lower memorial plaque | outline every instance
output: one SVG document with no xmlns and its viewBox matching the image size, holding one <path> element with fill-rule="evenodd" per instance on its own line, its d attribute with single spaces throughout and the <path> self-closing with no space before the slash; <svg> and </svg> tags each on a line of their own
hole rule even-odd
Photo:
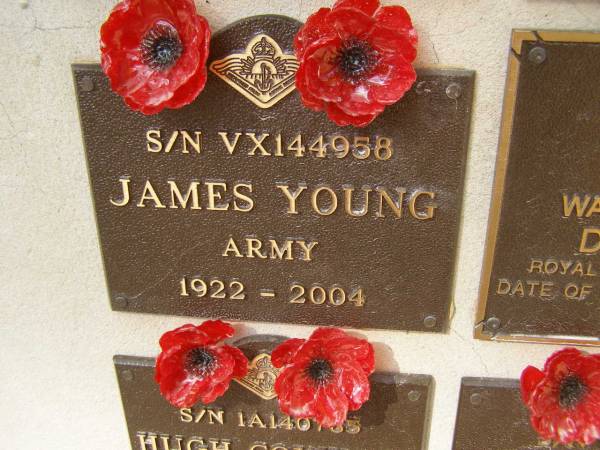
<svg viewBox="0 0 600 450">
<path fill-rule="evenodd" d="M 533 428 L 530 426 L 528 412 L 521 399 L 520 386 L 519 380 L 484 378 L 464 378 L 462 382 L 453 446 L 453 450 L 567 450 L 569 447 L 542 443 Z M 584 447 L 589 450 L 600 450 L 600 444 Z M 572 449 L 582 447 L 570 447 Z"/>
<path fill-rule="evenodd" d="M 163 399 L 154 380 L 154 359 L 124 356 L 115 356 L 115 363 L 132 449 L 139 450 L 348 450 L 426 450 L 429 428 L 430 406 L 432 398 L 433 380 L 430 376 L 377 373 L 371 376 L 371 398 L 360 410 L 350 413 L 344 425 L 333 429 L 323 429 L 313 421 L 306 419 L 291 419 L 279 411 L 274 391 L 274 381 L 278 371 L 270 363 L 270 352 L 281 339 L 276 337 L 256 336 L 240 340 L 236 344 L 250 360 L 250 371 L 244 379 L 233 382 L 226 394 L 211 405 L 198 405 L 192 408 L 177 409 Z"/>
<path fill-rule="evenodd" d="M 476 335 L 484 339 L 548 342 L 600 345 L 600 82 L 600 33 L 519 30 L 513 33 L 500 144 L 481 286 Z"/>
<path fill-rule="evenodd" d="M 474 72 L 443 69 L 419 69 L 417 82 L 401 102 L 390 107 L 367 128 L 337 128 L 324 114 L 306 110 L 294 88 L 298 63 L 294 56 L 293 39 L 301 23 L 281 16 L 261 16 L 243 20 L 215 34 L 212 40 L 210 70 L 206 89 L 190 106 L 149 116 L 130 111 L 110 88 L 108 80 L 98 65 L 74 65 L 73 70 L 108 288 L 113 310 L 248 320 L 439 332 L 448 329 L 474 79 Z"/>
</svg>

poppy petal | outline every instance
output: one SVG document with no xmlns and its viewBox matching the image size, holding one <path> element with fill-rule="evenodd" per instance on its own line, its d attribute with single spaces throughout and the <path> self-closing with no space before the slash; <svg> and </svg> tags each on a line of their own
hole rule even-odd
<svg viewBox="0 0 600 450">
<path fill-rule="evenodd" d="M 305 341 L 304 339 L 288 339 L 279 345 L 272 351 L 271 356 L 271 360 L 274 366 L 278 368 L 288 364 L 292 362 L 295 356 L 299 349 Z"/>
<path fill-rule="evenodd" d="M 328 17 L 331 10 L 330 8 L 322 8 L 310 16 L 304 26 L 300 30 L 296 36 L 294 42 L 294 46 L 297 58 L 303 58 L 306 51 L 315 41 L 332 34 L 334 30 Z"/>
<path fill-rule="evenodd" d="M 192 324 L 186 324 L 174 330 L 164 333 L 159 340 L 159 345 L 163 350 L 167 350 L 175 346 L 186 346 L 189 348 L 196 346 L 200 346 L 208 343 L 209 338 L 207 334 L 202 331 L 196 326 Z"/>
<path fill-rule="evenodd" d="M 220 320 L 212 321 L 209 320 L 202 323 L 198 328 L 207 335 L 207 344 L 214 344 L 223 340 L 229 338 L 233 336 L 235 331 L 231 325 Z"/>
<path fill-rule="evenodd" d="M 378 9 L 380 5 L 379 0 L 339 0 L 334 4 L 333 9 L 342 8 L 350 8 L 357 9 L 367 15 L 372 16 Z"/>
<path fill-rule="evenodd" d="M 526 403 L 528 403 L 534 390 L 538 385 L 544 378 L 544 374 L 537 368 L 532 366 L 529 366 L 523 370 L 520 378 L 522 399 Z"/>
<path fill-rule="evenodd" d="M 326 107 L 326 111 L 330 119 L 339 126 L 345 126 L 352 125 L 356 127 L 365 127 L 375 120 L 375 118 L 380 114 L 376 113 L 357 116 L 352 116 L 346 113 L 339 107 L 334 103 L 327 103 Z"/>
<path fill-rule="evenodd" d="M 386 6 L 379 9 L 375 17 L 376 22 L 381 26 L 392 29 L 397 33 L 404 35 L 415 48 L 419 40 L 417 34 L 413 26 L 411 18 L 406 9 L 401 6 Z"/>
</svg>

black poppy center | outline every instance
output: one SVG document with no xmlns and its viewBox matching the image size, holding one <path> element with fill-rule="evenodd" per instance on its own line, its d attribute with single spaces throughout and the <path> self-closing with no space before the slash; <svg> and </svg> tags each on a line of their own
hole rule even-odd
<svg viewBox="0 0 600 450">
<path fill-rule="evenodd" d="M 211 373 L 216 364 L 216 357 L 211 351 L 203 347 L 199 347 L 189 351 L 187 355 L 185 364 L 188 371 L 193 374 L 199 376 L 204 376 Z"/>
<path fill-rule="evenodd" d="M 324 359 L 314 359 L 307 368 L 307 373 L 310 378 L 318 384 L 324 384 L 328 382 L 331 378 L 333 374 L 333 368 L 330 362 Z"/>
<path fill-rule="evenodd" d="M 148 31 L 142 40 L 140 47 L 143 62 L 152 69 L 162 71 L 171 67 L 177 62 L 183 51 L 183 45 L 179 37 L 177 30 L 170 24 L 166 22 L 158 22 Z"/>
<path fill-rule="evenodd" d="M 587 391 L 587 386 L 577 375 L 569 375 L 562 380 L 559 390 L 559 403 L 562 408 L 567 409 L 573 409 L 583 398 Z"/>
<path fill-rule="evenodd" d="M 377 51 L 371 47 L 369 43 L 365 41 L 355 39 L 351 39 L 343 43 L 338 55 L 337 62 L 339 69 L 346 80 L 352 82 L 359 82 L 370 73 L 377 64 L 379 60 L 379 56 Z"/>
</svg>

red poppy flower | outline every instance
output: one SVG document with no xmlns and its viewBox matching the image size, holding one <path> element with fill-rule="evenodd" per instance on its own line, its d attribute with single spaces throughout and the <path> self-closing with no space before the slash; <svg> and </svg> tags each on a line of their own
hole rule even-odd
<svg viewBox="0 0 600 450">
<path fill-rule="evenodd" d="M 164 334 L 159 341 L 162 351 L 157 360 L 156 365 L 155 380 L 160 386 L 160 392 L 170 403 L 179 408 L 192 406 L 199 400 L 205 404 L 211 403 L 226 392 L 232 379 L 245 377 L 248 369 L 248 360 L 239 348 L 218 344 L 223 340 L 230 337 L 234 334 L 234 329 L 228 324 L 221 321 L 207 321 L 198 326 L 188 324 Z"/>
<path fill-rule="evenodd" d="M 588 355 L 574 348 L 567 348 L 553 354 L 547 361 L 543 371 L 531 366 L 527 367 L 521 375 L 521 391 L 523 400 L 529 409 L 531 423 L 533 427 L 543 439 L 562 444 L 579 443 L 583 445 L 590 445 L 600 438 L 600 355 Z"/>
<path fill-rule="evenodd" d="M 207 78 L 206 62 L 208 57 L 211 31 L 205 18 L 197 14 L 193 0 L 124 0 L 117 4 L 101 29 L 101 64 L 104 71 L 109 78 L 113 90 L 123 97 L 128 106 L 132 109 L 147 114 L 155 114 L 166 108 L 179 108 L 191 103 L 204 88 Z"/>
<path fill-rule="evenodd" d="M 332 9 L 323 8 L 311 16 L 296 36 L 295 47 L 300 64 L 296 79 L 296 86 L 306 107 L 319 111 L 325 110 L 331 120 L 340 126 L 353 125 L 361 128 L 372 122 L 386 107 L 400 100 L 416 80 L 416 74 L 411 64 L 416 56 L 417 35 L 407 11 L 399 6 L 380 7 L 378 0 L 338 0 Z"/>
<path fill-rule="evenodd" d="M 344 331 L 334 328 L 319 328 L 307 339 L 289 339 L 277 347 L 272 353 L 272 362 L 275 367 L 283 369 L 276 381 L 275 386 L 281 410 L 292 417 L 303 418 L 313 418 L 324 427 L 329 428 L 341 425 L 346 420 L 347 412 L 359 409 L 369 399 L 370 387 L 368 376 L 374 371 L 374 353 L 372 345 L 368 341 L 349 336 Z"/>
</svg>

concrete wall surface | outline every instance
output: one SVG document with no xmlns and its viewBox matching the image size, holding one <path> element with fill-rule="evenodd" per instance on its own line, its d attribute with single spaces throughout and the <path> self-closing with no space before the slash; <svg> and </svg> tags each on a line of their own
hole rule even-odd
<svg viewBox="0 0 600 450">
<path fill-rule="evenodd" d="M 112 359 L 113 354 L 156 356 L 161 333 L 189 321 L 185 318 L 111 312 L 108 301 L 70 67 L 74 61 L 99 61 L 98 30 L 116 1 L 110 0 L 0 0 L 0 143 L 0 332 L 2 348 L 0 370 L 0 433 L 4 447 L 14 449 L 126 449 L 129 445 Z M 457 275 L 454 296 L 456 309 L 449 334 L 438 335 L 368 330 L 362 333 L 385 350 L 378 356 L 377 369 L 434 375 L 436 384 L 429 449 L 447 450 L 451 448 L 460 382 L 462 376 L 517 377 L 528 363 L 540 365 L 556 347 L 544 345 L 496 343 L 473 340 L 472 335 L 501 114 L 511 28 L 572 29 L 594 30 L 600 28 L 600 2 L 593 0 L 406 0 L 404 5 L 411 13 L 420 36 L 418 66 L 458 67 L 477 70 L 477 77 Z M 242 17 L 268 13 L 285 14 L 304 21 L 316 8 L 331 4 L 323 0 L 203 0 L 196 3 L 215 31 Z M 261 333 L 274 333 L 299 337 L 309 336 L 312 327 L 257 323 L 236 324 L 240 336 Z"/>
</svg>

